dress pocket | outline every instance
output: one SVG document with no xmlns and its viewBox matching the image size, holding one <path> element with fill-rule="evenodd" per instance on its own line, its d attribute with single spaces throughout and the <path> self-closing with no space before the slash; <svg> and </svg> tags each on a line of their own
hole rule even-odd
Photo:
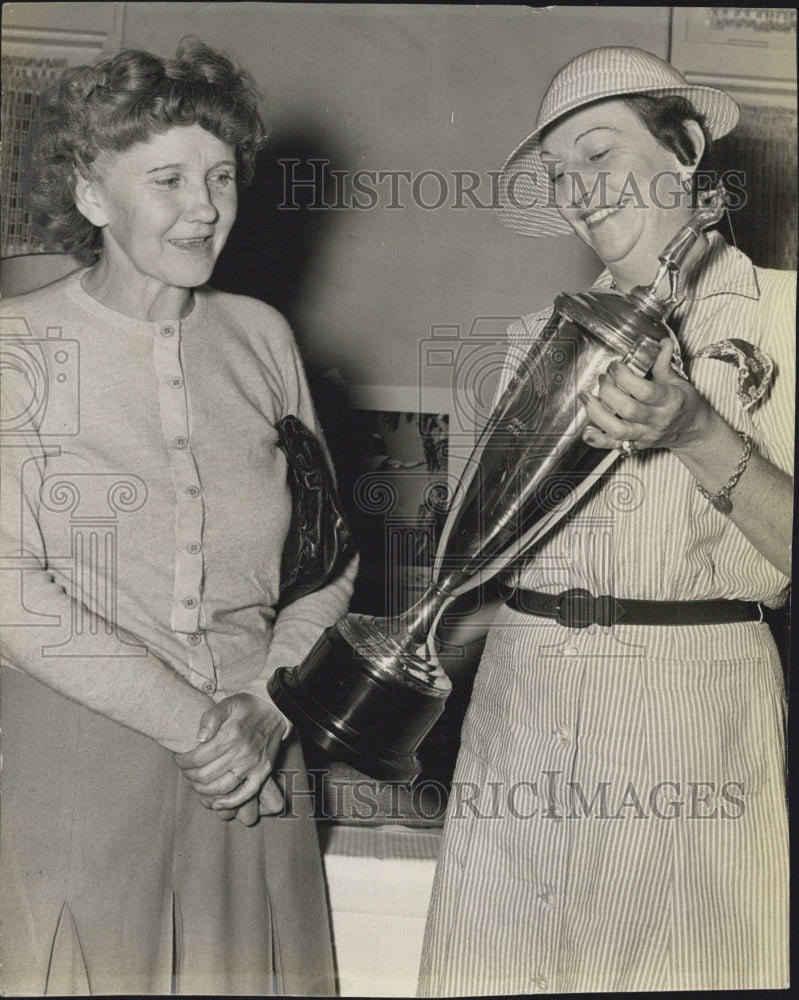
<svg viewBox="0 0 799 1000">
<path fill-rule="evenodd" d="M 646 715 L 647 749 L 651 772 L 655 780 L 674 780 L 691 783 L 697 782 L 716 790 L 732 787 L 748 796 L 763 788 L 781 758 L 781 696 L 767 657 L 745 657 L 738 659 L 677 660 L 655 659 L 641 665 L 644 675 L 642 687 Z"/>
<path fill-rule="evenodd" d="M 693 688 L 704 690 L 716 688 L 757 686 L 761 677 L 761 663 L 757 658 L 691 659 L 655 657 L 641 659 L 642 682 L 644 687 L 651 691 Z"/>
</svg>

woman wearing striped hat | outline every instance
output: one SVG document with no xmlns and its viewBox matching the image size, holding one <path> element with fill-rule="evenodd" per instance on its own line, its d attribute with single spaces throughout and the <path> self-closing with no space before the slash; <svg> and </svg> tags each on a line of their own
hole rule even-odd
<svg viewBox="0 0 799 1000">
<path fill-rule="evenodd" d="M 489 633 L 467 716 L 428 921 L 420 985 L 421 995 L 753 988 L 785 987 L 787 980 L 787 831 L 784 792 L 784 688 L 780 658 L 761 609 L 786 603 L 790 579 L 794 398 L 795 274 L 761 269 L 714 233 L 699 237 L 683 270 L 683 301 L 668 320 L 680 346 L 666 340 L 649 379 L 614 362 L 592 396 L 579 399 L 590 419 L 585 441 L 626 455 L 507 580 L 516 593 L 500 610 Z M 736 103 L 716 89 L 691 85 L 667 63 L 638 49 L 615 47 L 582 53 L 555 76 L 543 100 L 535 129 L 510 156 L 502 172 L 500 218 L 509 228 L 532 238 L 575 232 L 606 266 L 595 286 L 625 291 L 652 282 L 661 250 L 690 217 L 698 167 L 710 141 L 730 132 L 739 118 Z M 552 614 L 561 594 L 575 588 L 615 598 L 626 614 L 580 627 Z M 552 308 L 522 319 L 511 328 L 511 359 L 521 356 L 546 323 Z"/>
</svg>

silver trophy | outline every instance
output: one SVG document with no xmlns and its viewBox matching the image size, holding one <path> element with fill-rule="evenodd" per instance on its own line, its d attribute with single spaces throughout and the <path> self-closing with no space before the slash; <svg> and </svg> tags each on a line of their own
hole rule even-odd
<svg viewBox="0 0 799 1000">
<path fill-rule="evenodd" d="M 660 266 L 649 288 L 637 287 L 627 294 L 611 289 L 558 295 L 552 316 L 496 404 L 449 505 L 430 584 L 421 599 L 399 617 L 381 619 L 350 612 L 325 631 L 301 665 L 276 671 L 267 688 L 278 708 L 309 738 L 330 756 L 382 781 L 409 782 L 420 772 L 417 749 L 442 712 L 452 685 L 444 672 L 424 651 L 443 609 L 457 597 L 495 575 L 537 542 L 620 455 L 586 446 L 581 437 L 588 420 L 577 394 L 595 392 L 600 374 L 616 359 L 644 377 L 654 364 L 662 340 L 672 334 L 664 319 L 679 302 L 680 270 L 701 232 L 722 218 L 725 196 L 721 186 L 704 197 L 690 220 L 659 254 Z M 670 284 L 666 299 L 656 297 L 665 278 Z"/>
</svg>

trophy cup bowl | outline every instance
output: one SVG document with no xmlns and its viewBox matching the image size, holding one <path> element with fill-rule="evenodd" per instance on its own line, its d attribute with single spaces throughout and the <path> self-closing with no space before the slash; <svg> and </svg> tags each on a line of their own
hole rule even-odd
<svg viewBox="0 0 799 1000">
<path fill-rule="evenodd" d="M 381 781 L 410 783 L 421 769 L 416 750 L 442 712 L 452 685 L 443 670 L 424 655 L 425 645 L 444 608 L 457 597 L 501 571 L 547 532 L 620 456 L 585 445 L 581 437 L 588 420 L 578 394 L 596 392 L 599 377 L 615 359 L 643 377 L 651 370 L 664 338 L 673 336 L 664 318 L 678 301 L 679 269 L 702 230 L 720 219 L 725 204 L 721 187 L 702 204 L 660 255 L 661 266 L 650 286 L 625 293 L 612 289 L 558 295 L 552 316 L 507 385 L 480 436 L 448 508 L 430 584 L 420 600 L 396 618 L 377 618 L 350 612 L 326 630 L 300 666 L 277 670 L 268 683 L 268 692 L 279 709 L 332 759 L 340 760 Z M 670 282 L 670 296 L 662 301 L 655 294 L 666 275 Z"/>
</svg>

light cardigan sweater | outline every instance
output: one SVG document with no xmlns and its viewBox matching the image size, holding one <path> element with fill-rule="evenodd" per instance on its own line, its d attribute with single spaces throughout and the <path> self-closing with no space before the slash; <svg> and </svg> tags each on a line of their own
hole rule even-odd
<svg viewBox="0 0 799 1000">
<path fill-rule="evenodd" d="M 356 561 L 332 584 L 291 604 L 277 615 L 281 552 L 291 516 L 284 458 L 277 446 L 276 421 L 290 412 L 315 429 L 315 415 L 296 346 L 285 319 L 259 300 L 198 289 L 191 314 L 183 320 L 152 322 L 134 319 L 102 306 L 82 289 L 80 270 L 43 289 L 0 303 L 4 344 L 12 362 L 4 373 L 2 532 L 3 661 L 101 714 L 145 734 L 172 751 L 195 747 L 200 716 L 213 701 L 243 690 L 266 698 L 266 681 L 276 668 L 298 664 L 324 629 L 347 609 Z"/>
</svg>

